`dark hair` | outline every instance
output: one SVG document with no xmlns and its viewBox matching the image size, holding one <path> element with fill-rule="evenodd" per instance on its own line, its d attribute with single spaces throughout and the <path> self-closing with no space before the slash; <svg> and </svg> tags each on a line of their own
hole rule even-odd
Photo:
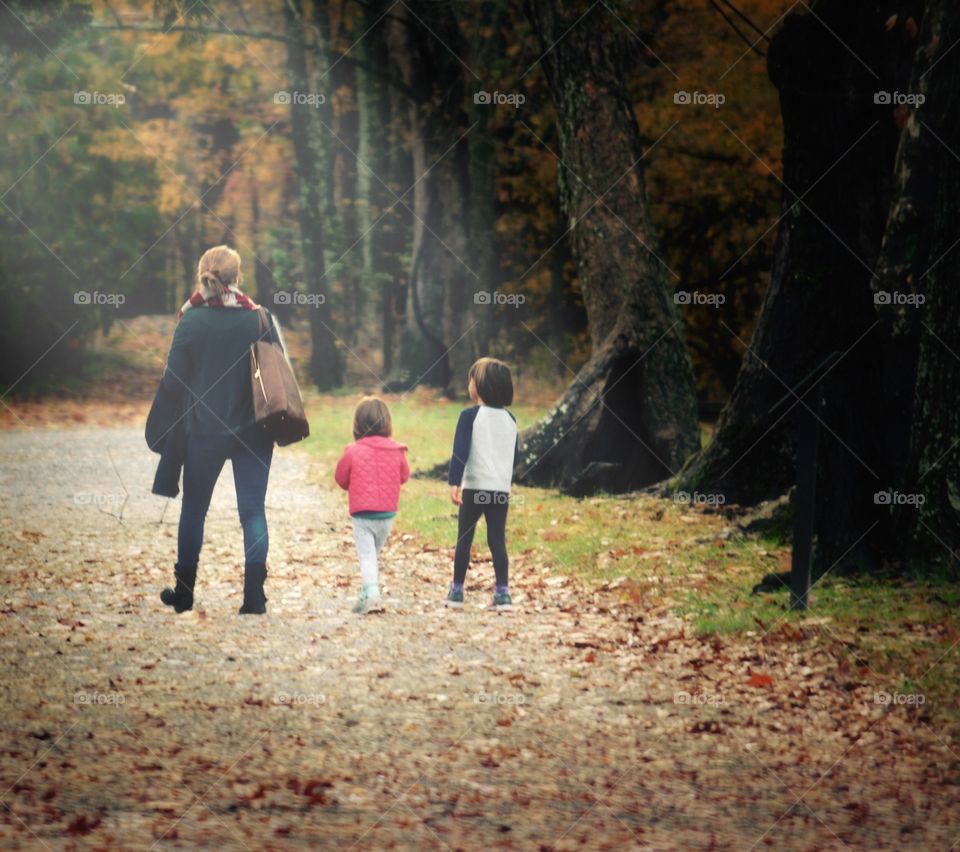
<svg viewBox="0 0 960 852">
<path fill-rule="evenodd" d="M 471 366 L 467 377 L 474 381 L 477 393 L 484 403 L 492 407 L 501 408 L 512 404 L 514 391 L 510 369 L 506 363 L 491 357 L 482 357 Z"/>
<path fill-rule="evenodd" d="M 361 399 L 356 408 L 354 416 L 353 435 L 355 440 L 371 436 L 377 436 L 390 437 L 392 433 L 392 422 L 388 407 L 379 397 L 368 396 Z"/>
</svg>

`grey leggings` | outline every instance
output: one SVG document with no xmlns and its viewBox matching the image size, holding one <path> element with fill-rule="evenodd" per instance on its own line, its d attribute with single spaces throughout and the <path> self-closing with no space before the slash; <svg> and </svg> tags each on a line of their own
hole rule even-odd
<svg viewBox="0 0 960 852">
<path fill-rule="evenodd" d="M 363 587 L 378 585 L 378 555 L 387 540 L 392 526 L 393 518 L 376 519 L 372 518 L 352 517 L 354 534 Z"/>
</svg>

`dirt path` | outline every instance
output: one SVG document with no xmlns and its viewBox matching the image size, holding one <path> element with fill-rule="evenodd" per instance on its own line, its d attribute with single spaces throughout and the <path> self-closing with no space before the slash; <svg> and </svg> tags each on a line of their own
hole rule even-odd
<svg viewBox="0 0 960 852">
<path fill-rule="evenodd" d="M 616 589 L 587 593 L 565 579 L 522 564 L 513 574 L 520 610 L 510 617 L 485 613 L 490 565 L 475 567 L 464 613 L 448 613 L 438 606 L 448 579 L 448 557 L 396 539 L 385 551 L 383 578 L 387 614 L 360 619 L 348 611 L 358 590 L 348 519 L 337 496 L 309 484 L 322 476 L 301 452 L 278 451 L 267 497 L 271 542 L 268 616 L 239 618 L 243 552 L 229 471 L 222 476 L 209 518 L 194 613 L 176 616 L 158 602 L 158 591 L 170 578 L 179 506 L 148 494 L 156 457 L 146 451 L 139 428 L 0 431 L 3 567 L 0 845 L 4 848 L 359 848 L 607 848 L 948 849 L 960 840 L 960 759 L 905 707 L 879 705 L 863 672 L 846 670 L 823 651 L 800 651 L 781 630 L 738 643 L 691 639 L 675 617 L 624 605 Z"/>
</svg>

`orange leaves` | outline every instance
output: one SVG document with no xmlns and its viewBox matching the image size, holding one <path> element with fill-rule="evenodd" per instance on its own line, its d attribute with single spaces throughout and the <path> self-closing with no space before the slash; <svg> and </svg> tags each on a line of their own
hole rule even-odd
<svg viewBox="0 0 960 852">
<path fill-rule="evenodd" d="M 752 673 L 746 682 L 746 685 L 757 688 L 769 688 L 773 686 L 774 681 L 771 675 L 759 673 Z"/>
<path fill-rule="evenodd" d="M 632 555 L 641 556 L 647 554 L 648 549 L 640 546 L 632 546 L 628 548 L 615 548 L 608 551 L 608 555 L 613 559 L 621 559 L 628 555 Z"/>
</svg>

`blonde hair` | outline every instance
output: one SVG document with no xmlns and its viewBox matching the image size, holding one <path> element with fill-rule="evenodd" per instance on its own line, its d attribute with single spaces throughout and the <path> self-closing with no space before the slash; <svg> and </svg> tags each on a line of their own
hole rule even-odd
<svg viewBox="0 0 960 852">
<path fill-rule="evenodd" d="M 392 424 L 390 412 L 385 402 L 378 397 L 368 396 L 361 399 L 356 408 L 354 417 L 353 432 L 355 440 L 371 436 L 377 436 L 390 437 L 392 433 Z"/>
<path fill-rule="evenodd" d="M 220 245 L 209 249 L 201 256 L 198 266 L 196 290 L 211 289 L 214 293 L 223 292 L 231 285 L 239 285 L 242 280 L 241 269 L 241 258 L 238 252 L 226 245 Z"/>
</svg>

